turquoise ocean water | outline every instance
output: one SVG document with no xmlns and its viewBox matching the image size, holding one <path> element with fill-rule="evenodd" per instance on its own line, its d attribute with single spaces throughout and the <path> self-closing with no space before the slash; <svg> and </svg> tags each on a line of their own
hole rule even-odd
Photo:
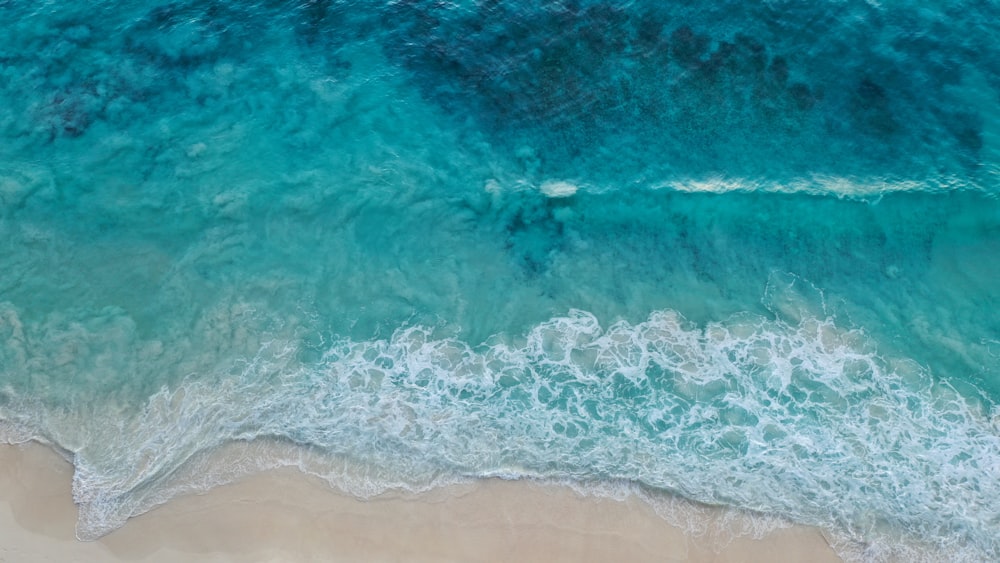
<svg viewBox="0 0 1000 563">
<path fill-rule="evenodd" d="M 0 389 L 0 440 L 49 443 L 74 463 L 79 538 L 93 540 L 170 497 L 271 467 L 294 464 L 359 497 L 492 477 L 549 479 L 597 494 L 640 494 L 670 518 L 668 498 L 729 507 L 751 520 L 779 519 L 823 527 L 848 557 L 874 561 L 916 545 L 928 559 L 997 560 L 1000 547 L 1000 4 L 990 1 L 683 2 L 335 0 L 77 2 L 0 0 Z"/>
</svg>

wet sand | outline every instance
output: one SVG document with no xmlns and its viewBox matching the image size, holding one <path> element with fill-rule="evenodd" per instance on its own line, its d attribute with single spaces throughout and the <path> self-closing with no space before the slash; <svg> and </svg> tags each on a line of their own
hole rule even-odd
<svg viewBox="0 0 1000 563">
<path fill-rule="evenodd" d="M 0 562 L 57 561 L 487 561 L 556 561 L 829 562 L 841 561 L 818 530 L 800 526 L 778 530 L 761 539 L 738 538 L 725 545 L 713 545 L 708 537 L 692 537 L 658 517 L 650 506 L 634 498 L 623 501 L 579 496 L 573 490 L 523 481 L 486 480 L 475 484 L 448 487 L 420 495 L 390 496 L 363 501 L 333 491 L 324 483 L 290 468 L 266 472 L 201 494 L 181 497 L 135 518 L 119 529 L 94 542 L 79 542 L 75 537 L 76 508 L 71 497 L 72 466 L 41 445 L 0 446 Z"/>
</svg>

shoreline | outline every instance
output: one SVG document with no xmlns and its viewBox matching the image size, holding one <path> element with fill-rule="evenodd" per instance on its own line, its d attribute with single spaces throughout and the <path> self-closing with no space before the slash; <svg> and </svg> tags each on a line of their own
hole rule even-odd
<svg viewBox="0 0 1000 563">
<path fill-rule="evenodd" d="M 418 495 L 387 495 L 364 501 L 337 492 L 318 479 L 289 468 L 262 472 L 198 495 L 181 496 L 130 520 L 125 526 L 91 543 L 75 539 L 76 509 L 71 495 L 72 466 L 44 445 L 0 445 L 0 561 L 199 561 L 501 561 L 681 561 L 722 563 L 740 561 L 841 562 L 818 529 L 800 526 L 778 529 L 759 539 L 739 536 L 724 546 L 712 545 L 711 535 L 693 536 L 659 518 L 651 506 L 633 497 L 623 500 L 581 496 L 568 488 L 523 481 L 488 479 L 466 485 L 448 486 Z"/>
</svg>

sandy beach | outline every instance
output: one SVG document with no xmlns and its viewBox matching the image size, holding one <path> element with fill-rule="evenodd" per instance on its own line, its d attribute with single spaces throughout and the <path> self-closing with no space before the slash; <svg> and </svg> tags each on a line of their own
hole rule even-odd
<svg viewBox="0 0 1000 563">
<path fill-rule="evenodd" d="M 521 481 L 489 480 L 472 485 L 449 487 L 418 496 L 358 500 L 338 493 L 317 480 L 293 470 L 272 471 L 213 489 L 206 494 L 182 497 L 130 520 L 127 525 L 95 542 L 79 542 L 74 535 L 76 512 L 71 495 L 72 466 L 41 445 L 0 446 L 0 560 L 7 562 L 81 561 L 565 561 L 828 562 L 840 561 L 818 530 L 798 526 L 779 530 L 762 539 L 737 538 L 719 551 L 705 537 L 691 537 L 659 518 L 648 505 L 632 498 L 626 501 L 582 497 L 571 490 Z"/>
</svg>

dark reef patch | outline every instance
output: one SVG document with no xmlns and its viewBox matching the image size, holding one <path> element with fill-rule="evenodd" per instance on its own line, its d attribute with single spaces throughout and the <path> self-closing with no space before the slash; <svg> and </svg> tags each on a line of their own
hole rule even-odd
<svg viewBox="0 0 1000 563">
<path fill-rule="evenodd" d="M 532 3 L 521 0 L 444 3 L 434 0 L 398 0 L 387 3 L 361 3 L 342 0 L 258 0 L 245 3 L 175 0 L 122 15 L 117 21 L 82 25 L 68 16 L 45 26 L 23 25 L 13 31 L 9 41 L 32 46 L 33 58 L 0 50 L 1 68 L 15 90 L 46 93 L 32 106 L 13 109 L 9 127 L 47 139 L 80 137 L 101 120 L 126 126 L 138 117 L 162 112 L 161 96 L 187 95 L 196 106 L 227 97 L 211 73 L 223 66 L 235 67 L 247 81 L 240 87 L 266 83 L 273 64 L 260 58 L 272 44 L 288 45 L 288 60 L 319 78 L 339 78 L 352 71 L 348 51 L 361 43 L 379 46 L 391 64 L 380 77 L 401 69 L 423 96 L 457 124 L 483 135 L 500 156 L 516 161 L 525 149 L 537 155 L 529 181 L 572 176 L 593 185 L 652 184 L 675 179 L 731 177 L 778 182 L 829 176 L 879 180 L 957 178 L 981 183 L 984 116 L 960 94 L 970 69 L 986 83 L 1000 89 L 999 34 L 1000 6 L 958 2 L 941 12 L 874 6 L 862 1 L 799 5 L 729 2 L 700 5 L 643 1 L 625 4 L 596 0 Z M 11 21 L 29 22 L 38 17 L 27 5 L 9 5 Z"/>
<path fill-rule="evenodd" d="M 545 273 L 553 256 L 563 246 L 564 224 L 555 217 L 555 210 L 560 207 L 572 205 L 567 201 L 550 199 L 534 191 L 519 191 L 505 195 L 505 201 L 497 221 L 503 231 L 504 245 L 511 260 L 518 265 L 521 272 L 528 278 L 537 277 Z"/>
<path fill-rule="evenodd" d="M 158 65 L 167 67 L 188 68 L 211 63 L 228 54 L 250 50 L 254 39 L 254 11 L 243 11 L 231 4 L 217 1 L 193 2 L 177 1 L 153 9 L 129 28 L 126 43 L 127 49 L 135 55 L 146 58 Z"/>
<path fill-rule="evenodd" d="M 656 3 L 559 2 L 539 5 L 522 2 L 480 2 L 473 5 L 410 0 L 393 3 L 384 15 L 386 55 L 407 69 L 425 97 L 464 121 L 471 116 L 497 147 L 515 152 L 527 144 L 544 157 L 541 173 L 555 175 L 564 170 L 593 168 L 598 176 L 612 168 L 631 169 L 634 176 L 646 177 L 651 160 L 672 173 L 780 178 L 819 174 L 855 177 L 933 176 L 962 169 L 955 160 L 925 157 L 954 149 L 956 138 L 964 160 L 977 158 L 978 121 L 966 119 L 957 127 L 941 112 L 975 114 L 945 87 L 961 82 L 963 66 L 983 66 L 984 54 L 972 51 L 958 26 L 922 20 L 916 13 L 900 21 L 869 5 L 850 4 L 841 15 L 827 5 L 789 9 L 778 18 L 768 6 L 731 6 L 707 10 Z M 923 39 L 916 30 L 934 27 L 936 40 Z"/>
</svg>

